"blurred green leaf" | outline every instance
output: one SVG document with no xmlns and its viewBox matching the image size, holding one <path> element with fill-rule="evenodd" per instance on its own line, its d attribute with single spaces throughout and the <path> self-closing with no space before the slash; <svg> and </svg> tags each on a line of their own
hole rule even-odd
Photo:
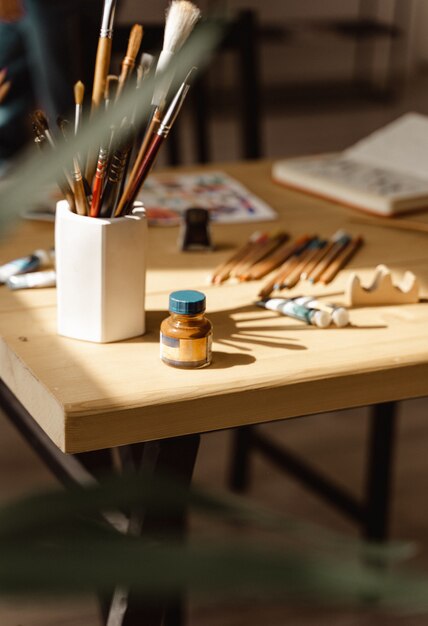
<svg viewBox="0 0 428 626">
<path fill-rule="evenodd" d="M 58 524 L 67 522 L 76 515 L 88 517 L 116 509 L 148 508 L 156 514 L 171 515 L 187 507 L 192 511 L 223 522 L 236 523 L 277 533 L 295 545 L 307 546 L 313 550 L 356 555 L 360 558 L 380 559 L 384 562 L 404 559 L 414 554 L 414 547 L 408 543 L 390 544 L 382 546 L 369 544 L 331 532 L 316 525 L 307 523 L 284 516 L 252 503 L 245 498 L 225 493 L 216 493 L 193 486 L 183 486 L 173 476 L 128 475 L 105 477 L 102 483 L 80 488 L 33 495 L 0 509 L 0 541 L 23 537 L 31 531 L 31 536 L 48 532 Z"/>
</svg>

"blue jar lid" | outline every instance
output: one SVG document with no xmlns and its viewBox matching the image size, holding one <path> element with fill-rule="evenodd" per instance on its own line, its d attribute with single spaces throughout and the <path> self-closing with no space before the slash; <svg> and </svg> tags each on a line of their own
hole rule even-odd
<svg viewBox="0 0 428 626">
<path fill-rule="evenodd" d="M 183 290 L 172 292 L 169 297 L 169 309 L 171 313 L 186 314 L 196 314 L 204 312 L 206 307 L 206 300 L 205 295 L 201 292 L 193 290 Z"/>
</svg>

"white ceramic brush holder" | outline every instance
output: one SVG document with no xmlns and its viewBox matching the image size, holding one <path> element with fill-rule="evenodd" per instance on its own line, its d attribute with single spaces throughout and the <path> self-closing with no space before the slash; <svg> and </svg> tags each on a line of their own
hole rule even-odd
<svg viewBox="0 0 428 626">
<path fill-rule="evenodd" d="M 94 218 L 71 213 L 67 201 L 57 203 L 55 226 L 55 244 L 57 283 L 57 321 L 58 333 L 68 337 L 95 342 L 113 342 L 141 335 L 145 332 L 145 286 L 147 235 L 147 223 L 143 206 L 136 206 L 132 214 L 121 218 Z"/>
</svg>

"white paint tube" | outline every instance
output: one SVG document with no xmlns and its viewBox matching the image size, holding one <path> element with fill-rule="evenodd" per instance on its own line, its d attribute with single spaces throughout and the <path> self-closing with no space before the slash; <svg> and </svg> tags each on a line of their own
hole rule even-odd
<svg viewBox="0 0 428 626">
<path fill-rule="evenodd" d="M 35 251 L 28 255 L 11 261 L 0 267 L 0 283 L 4 283 L 12 276 L 37 270 L 52 264 L 54 260 L 54 251 L 49 249 L 49 251 L 40 249 Z"/>
<path fill-rule="evenodd" d="M 55 270 L 44 270 L 46 271 L 32 272 L 24 274 L 13 275 L 7 279 L 6 284 L 11 290 L 51 287 L 56 286 L 56 274 Z"/>
<path fill-rule="evenodd" d="M 315 298 L 309 296 L 305 297 L 292 298 L 296 303 L 310 309 L 324 310 L 330 313 L 334 324 L 338 327 L 344 327 L 348 325 L 350 321 L 349 318 L 349 312 L 345 307 L 331 303 L 318 300 Z"/>
<path fill-rule="evenodd" d="M 326 311 L 308 308 L 297 303 L 293 299 L 277 298 L 269 298 L 256 302 L 257 306 L 282 313 L 282 314 L 305 322 L 308 324 L 314 325 L 320 328 L 325 328 L 329 326 L 331 322 L 331 314 Z"/>
</svg>

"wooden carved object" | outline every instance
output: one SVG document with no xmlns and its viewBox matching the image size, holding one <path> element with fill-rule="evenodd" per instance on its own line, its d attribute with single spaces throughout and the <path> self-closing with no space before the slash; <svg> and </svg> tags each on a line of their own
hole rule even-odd
<svg viewBox="0 0 428 626">
<path fill-rule="evenodd" d="M 391 273 L 388 267 L 384 265 L 380 265 L 376 267 L 375 274 L 371 283 L 367 286 L 363 286 L 357 273 L 351 274 L 345 289 L 345 295 L 349 306 L 377 306 L 399 304 L 409 304 L 419 302 L 419 279 L 411 272 L 407 270 L 399 284 L 394 284 Z"/>
</svg>

